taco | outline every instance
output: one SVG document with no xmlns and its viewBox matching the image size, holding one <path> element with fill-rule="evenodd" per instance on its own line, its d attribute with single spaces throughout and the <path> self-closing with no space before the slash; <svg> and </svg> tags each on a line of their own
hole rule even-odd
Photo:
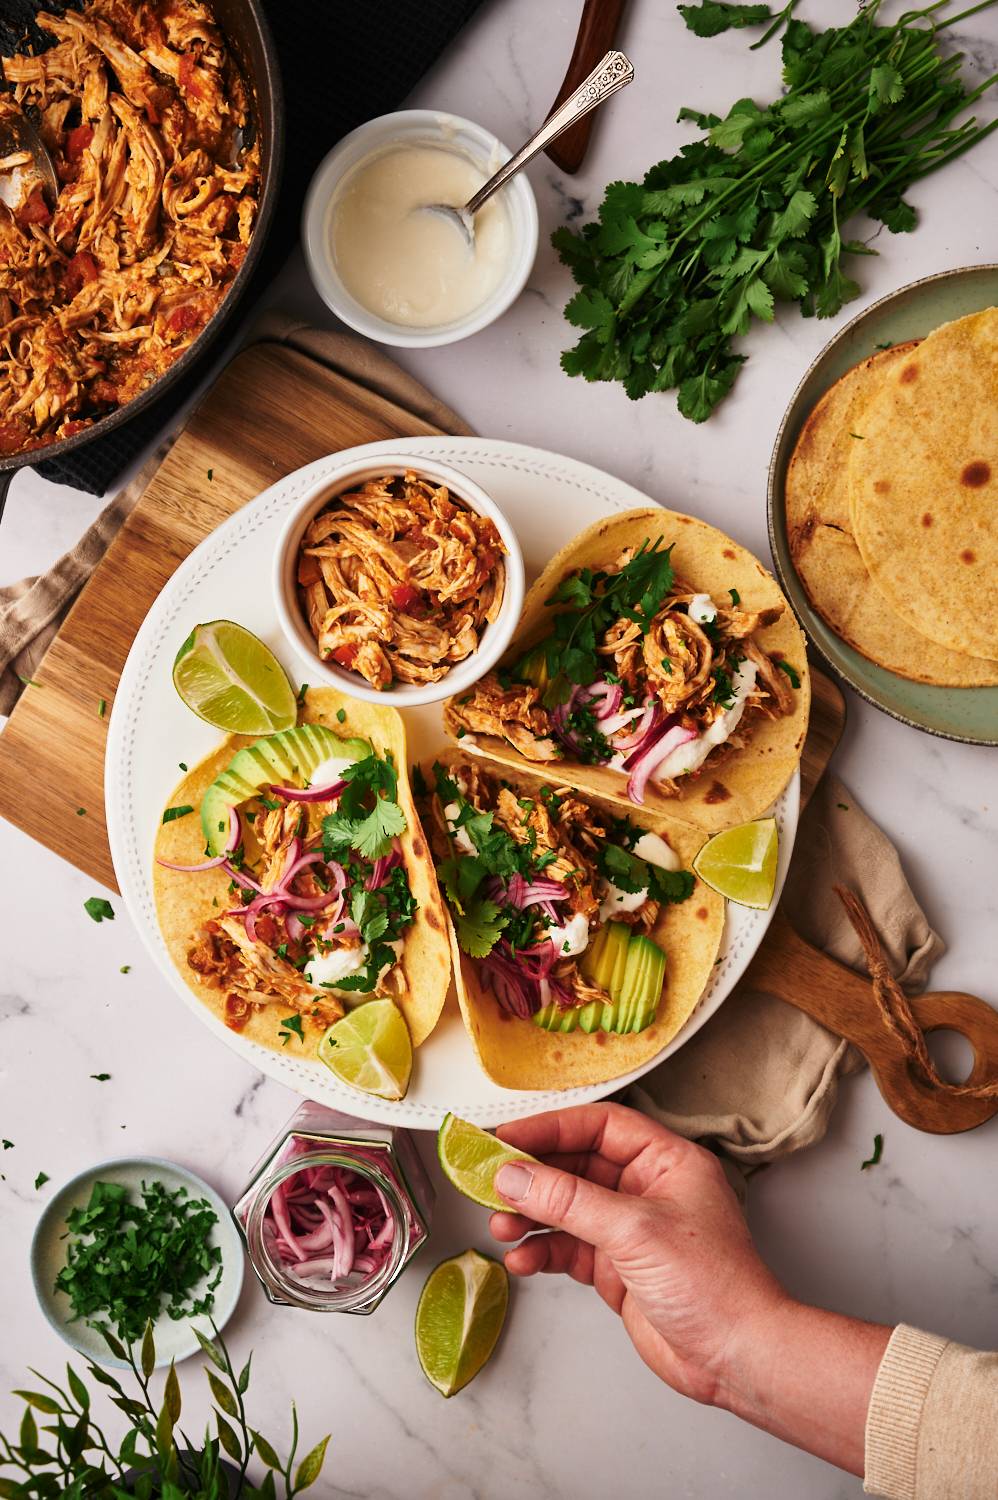
<svg viewBox="0 0 998 1500">
<path fill-rule="evenodd" d="M 457 990 L 463 1016 L 484 1071 L 501 1086 L 520 1089 L 562 1089 L 622 1076 L 656 1055 L 689 1018 L 708 983 L 724 926 L 724 900 L 699 882 L 688 867 L 703 838 L 690 826 L 657 824 L 657 832 L 619 815 L 613 804 L 451 750 L 430 767 L 418 768 L 413 783 L 450 914 Z"/>
<path fill-rule="evenodd" d="M 790 779 L 800 757 L 808 721 L 810 690 L 804 638 L 775 580 L 751 554 L 717 530 L 694 518 L 656 507 L 625 512 L 589 528 L 554 558 L 528 593 L 514 646 L 501 666 L 445 706 L 445 729 L 465 747 L 511 766 L 552 774 L 575 787 L 680 818 L 709 831 L 756 817 L 771 805 Z"/>
<path fill-rule="evenodd" d="M 313 1056 L 326 1028 L 352 1006 L 386 996 L 398 1003 L 416 1047 L 425 1040 L 437 1021 L 450 984 L 451 965 L 446 915 L 408 784 L 403 723 L 394 708 L 356 702 L 330 688 L 310 690 L 300 726 L 259 740 L 233 736 L 185 776 L 172 795 L 155 844 L 154 895 L 161 931 L 179 974 L 219 1021 L 248 1038 L 288 1054 Z"/>
</svg>

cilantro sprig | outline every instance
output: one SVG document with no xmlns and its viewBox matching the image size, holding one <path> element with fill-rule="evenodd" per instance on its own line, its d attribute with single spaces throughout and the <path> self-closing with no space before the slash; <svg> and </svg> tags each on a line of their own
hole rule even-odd
<svg viewBox="0 0 998 1500">
<path fill-rule="evenodd" d="M 396 769 L 388 757 L 382 758 L 372 754 L 344 768 L 342 775 L 347 784 L 339 798 L 336 812 L 323 818 L 323 845 L 327 859 L 335 858 L 352 848 L 371 861 L 388 854 L 394 839 L 406 830 L 405 816 L 397 800 L 398 778 Z"/>
<path fill-rule="evenodd" d="M 552 240 L 580 288 L 564 312 L 582 336 L 561 358 L 565 373 L 592 381 L 620 381 L 630 398 L 676 388 L 681 415 L 702 423 L 732 387 L 745 356 L 732 350 L 732 340 L 748 331 L 751 321 L 774 322 L 776 302 L 797 303 L 804 316 L 832 317 L 861 290 L 847 268 L 847 257 L 877 253 L 866 243 L 842 238 L 845 222 L 862 211 L 896 234 L 914 229 L 917 214 L 902 196 L 911 185 L 987 136 L 998 122 L 954 121 L 995 82 L 994 76 L 968 91 L 960 72 L 961 55 L 940 47 L 940 33 L 962 16 L 939 17 L 948 0 L 908 13 L 894 25 L 877 24 L 880 0 L 870 0 L 847 26 L 817 32 L 791 15 L 793 2 L 778 13 L 759 45 L 786 20 L 782 46 L 785 94 L 764 107 L 743 97 L 722 117 L 684 108 L 678 115 L 706 133 L 651 169 L 641 182 L 614 182 L 607 186 L 596 223 L 556 230 Z M 703 37 L 770 19 L 768 7 L 704 1 L 679 7 L 689 28 Z"/>
<path fill-rule="evenodd" d="M 530 681 L 531 659 L 539 649 L 543 651 L 550 686 L 544 698 L 552 704 L 568 698 L 572 684 L 588 685 L 605 673 L 596 651 L 601 635 L 622 617 L 635 622 L 645 634 L 672 588 L 674 575 L 671 558 L 672 546 L 664 547 L 662 537 L 645 540 L 637 553 L 617 573 L 584 568 L 566 577 L 545 603 L 555 610 L 550 634 L 514 667 L 514 675 Z"/>
</svg>

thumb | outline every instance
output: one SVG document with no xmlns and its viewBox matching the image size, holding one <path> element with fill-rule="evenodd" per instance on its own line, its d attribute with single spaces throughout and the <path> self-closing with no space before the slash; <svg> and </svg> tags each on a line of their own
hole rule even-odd
<svg viewBox="0 0 998 1500">
<path fill-rule="evenodd" d="M 518 1212 L 544 1225 L 562 1230 L 592 1245 L 609 1251 L 627 1238 L 633 1226 L 636 1203 L 631 1197 L 600 1186 L 586 1179 L 539 1162 L 509 1162 L 498 1169 L 494 1181 L 495 1188 Z"/>
</svg>

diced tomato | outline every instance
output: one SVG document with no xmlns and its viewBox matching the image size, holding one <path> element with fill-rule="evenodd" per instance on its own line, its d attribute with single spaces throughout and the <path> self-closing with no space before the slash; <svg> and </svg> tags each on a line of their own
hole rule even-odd
<svg viewBox="0 0 998 1500">
<path fill-rule="evenodd" d="M 392 587 L 391 594 L 392 602 L 402 611 L 411 610 L 413 606 L 424 602 L 423 593 L 419 588 L 409 584 L 403 584 Z"/>
<path fill-rule="evenodd" d="M 247 1000 L 231 992 L 226 998 L 224 1008 L 224 1021 L 226 1026 L 236 1031 L 241 1031 L 245 1026 L 249 1017 L 250 1005 Z"/>
<path fill-rule="evenodd" d="M 266 913 L 256 919 L 256 931 L 258 939 L 268 947 L 274 947 L 277 939 L 277 929 L 275 919 L 270 915 Z"/>
<path fill-rule="evenodd" d="M 203 93 L 202 89 L 196 78 L 195 60 L 192 54 L 186 53 L 181 56 L 178 72 L 179 87 L 197 98 L 201 98 Z"/>
<path fill-rule="evenodd" d="M 348 669 L 353 669 L 360 647 L 356 644 L 348 644 L 337 648 L 331 653 L 335 662 Z"/>
<path fill-rule="evenodd" d="M 67 294 L 74 298 L 84 285 L 94 282 L 99 279 L 99 267 L 93 255 L 85 250 L 74 255 L 67 264 L 64 283 Z"/>
<path fill-rule="evenodd" d="M 320 581 L 322 577 L 321 568 L 316 558 L 306 554 L 299 559 L 297 574 L 297 579 L 300 586 L 307 587 Z"/>
<path fill-rule="evenodd" d="M 64 424 L 59 435 L 68 438 L 88 428 L 93 424 L 91 419 L 83 420 L 70 420 Z"/>
<path fill-rule="evenodd" d="M 241 242 L 236 242 L 230 248 L 228 254 L 228 261 L 233 270 L 238 270 L 241 266 L 245 258 L 248 249 L 247 245 Z"/>
<path fill-rule="evenodd" d="M 31 224 L 47 224 L 52 219 L 52 213 L 45 200 L 41 186 L 37 184 L 31 191 L 24 203 L 17 209 L 14 216 L 17 223 L 22 227 L 26 227 Z"/>
<path fill-rule="evenodd" d="M 20 423 L 13 421 L 0 423 L 0 454 L 12 454 L 21 450 L 25 445 L 28 435 Z"/>
<path fill-rule="evenodd" d="M 115 405 L 120 404 L 120 393 L 117 387 L 109 380 L 96 380 L 91 387 L 91 394 L 94 400 L 100 403 Z"/>
<path fill-rule="evenodd" d="M 196 305 L 190 302 L 186 302 L 177 306 L 168 317 L 166 326 L 169 332 L 178 334 L 187 332 L 197 326 L 200 321 L 198 309 Z"/>
<path fill-rule="evenodd" d="M 94 133 L 93 127 L 84 123 L 67 131 L 65 146 L 65 155 L 69 161 L 80 161 L 84 151 L 92 144 Z"/>
</svg>

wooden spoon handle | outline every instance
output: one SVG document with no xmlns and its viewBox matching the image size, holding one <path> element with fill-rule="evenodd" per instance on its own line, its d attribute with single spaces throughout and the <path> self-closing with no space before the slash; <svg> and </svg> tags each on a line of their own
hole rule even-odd
<svg viewBox="0 0 998 1500">
<path fill-rule="evenodd" d="M 566 75 L 552 107 L 552 113 L 577 89 L 607 51 L 612 49 L 626 0 L 585 0 L 575 45 Z M 579 170 L 587 150 L 595 117 L 591 113 L 574 124 L 546 148 L 546 154 L 564 173 L 573 174 Z"/>
<path fill-rule="evenodd" d="M 914 1074 L 898 1041 L 883 1023 L 869 981 L 805 942 L 778 910 L 766 938 L 745 975 L 744 984 L 775 994 L 854 1044 L 868 1060 L 879 1090 L 894 1113 L 913 1127 L 935 1134 L 958 1133 L 978 1126 L 998 1113 L 998 1097 L 976 1098 L 929 1086 Z M 934 992 L 912 999 L 912 1010 L 922 1030 L 951 1029 L 964 1036 L 974 1051 L 974 1067 L 966 1082 L 977 1085 L 998 1079 L 998 1011 L 976 996 L 957 992 Z"/>
</svg>

